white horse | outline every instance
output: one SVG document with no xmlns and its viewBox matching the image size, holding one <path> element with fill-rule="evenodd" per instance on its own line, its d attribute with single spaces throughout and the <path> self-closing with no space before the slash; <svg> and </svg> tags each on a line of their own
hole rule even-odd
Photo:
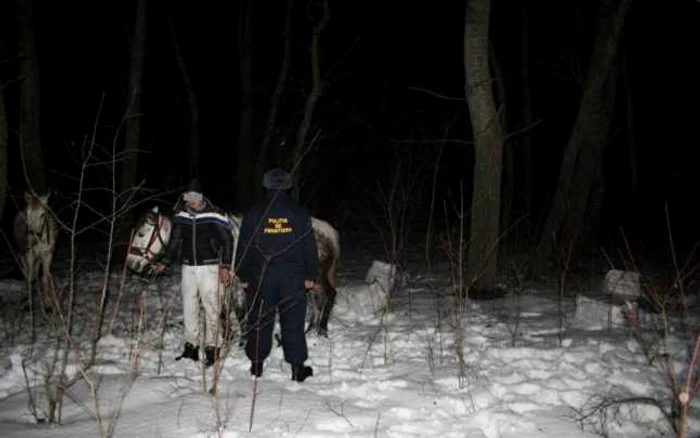
<svg viewBox="0 0 700 438">
<path fill-rule="evenodd" d="M 160 213 L 158 206 L 155 206 L 141 217 L 132 236 L 130 244 L 127 250 L 126 263 L 127 267 L 136 273 L 141 274 L 154 267 L 158 260 L 163 254 L 165 248 L 169 242 L 172 229 L 172 222 L 169 217 Z"/>
<path fill-rule="evenodd" d="M 25 192 L 25 206 L 24 210 L 19 211 L 14 220 L 14 236 L 18 249 L 20 267 L 27 282 L 30 306 L 32 301 L 32 289 L 35 281 L 41 274 L 41 290 L 45 305 L 50 307 L 52 303 L 52 287 L 51 266 L 56 243 L 57 229 L 56 221 L 48 206 L 49 194 L 40 196 L 30 192 Z"/>
<path fill-rule="evenodd" d="M 312 226 L 317 245 L 320 268 L 316 284 L 312 292 L 309 308 L 309 322 L 307 330 L 315 329 L 321 336 L 327 336 L 328 330 L 328 321 L 335 302 L 336 292 L 335 285 L 337 268 L 340 255 L 340 240 L 338 232 L 327 222 L 316 218 L 312 218 Z M 158 211 L 157 207 L 150 211 L 140 223 L 129 247 L 129 253 L 127 257 L 127 266 L 136 273 L 142 273 L 152 269 L 162 255 L 169 240 L 170 236 L 171 223 L 169 218 Z M 232 285 L 232 300 L 231 305 L 240 323 L 244 325 L 244 294 L 239 282 L 235 280 Z M 226 213 L 232 225 L 231 232 L 234 255 L 239 238 L 242 215 L 238 214 Z M 158 236 L 157 240 L 152 236 Z"/>
</svg>

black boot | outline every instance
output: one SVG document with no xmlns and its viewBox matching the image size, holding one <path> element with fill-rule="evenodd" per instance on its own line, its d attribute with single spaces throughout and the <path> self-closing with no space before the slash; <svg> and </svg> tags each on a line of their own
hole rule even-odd
<svg viewBox="0 0 700 438">
<path fill-rule="evenodd" d="M 292 380 L 299 382 L 303 382 L 307 377 L 313 376 L 313 371 L 312 367 L 301 364 L 292 365 Z"/>
<path fill-rule="evenodd" d="M 250 374 L 256 377 L 261 377 L 263 373 L 263 366 L 262 362 L 252 362 L 250 370 Z"/>
<path fill-rule="evenodd" d="M 184 350 L 182 354 L 175 359 L 179 360 L 183 358 L 188 358 L 198 362 L 199 358 L 199 346 L 195 346 L 186 341 Z"/>
<path fill-rule="evenodd" d="M 208 346 L 206 347 L 205 348 L 205 353 L 206 359 L 205 366 L 208 367 L 212 366 L 219 358 L 220 356 L 220 348 L 218 347 Z"/>
</svg>

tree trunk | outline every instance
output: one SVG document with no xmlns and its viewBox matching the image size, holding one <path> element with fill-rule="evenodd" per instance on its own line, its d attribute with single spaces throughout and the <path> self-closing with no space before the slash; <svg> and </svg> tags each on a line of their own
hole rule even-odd
<svg viewBox="0 0 700 438">
<path fill-rule="evenodd" d="M 8 146 L 7 142 L 8 138 L 8 131 L 4 93 L 4 84 L 0 80 L 0 220 L 3 218 L 4 208 L 6 204 L 8 180 Z"/>
<path fill-rule="evenodd" d="M 142 75 L 146 32 L 146 16 L 147 0 L 137 0 L 136 20 L 131 50 L 126 120 L 124 150 L 121 177 L 121 193 L 125 194 L 137 186 L 138 157 L 140 142 L 141 100 Z"/>
<path fill-rule="evenodd" d="M 470 244 L 468 250 L 468 266 L 467 277 L 470 282 L 470 293 L 479 294 L 495 294 L 498 254 L 501 177 L 502 169 L 503 136 L 494 101 L 488 57 L 489 37 L 490 0 L 467 0 L 464 41 L 465 88 L 474 139 L 474 178 L 471 207 Z"/>
<path fill-rule="evenodd" d="M 190 180 L 198 176 L 199 164 L 199 152 L 200 146 L 199 142 L 200 138 L 199 131 L 199 109 L 196 95 L 181 52 L 180 47 L 177 41 L 174 25 L 171 20 L 170 25 L 172 38 L 177 62 L 180 70 L 186 87 L 190 112 L 190 140 L 189 144 L 190 148 L 189 175 Z"/>
<path fill-rule="evenodd" d="M 40 113 L 39 74 L 36 54 L 33 15 L 33 0 L 18 0 L 17 21 L 18 30 L 19 74 L 21 79 L 19 94 L 19 143 L 24 173 L 28 188 L 38 194 L 46 193 L 47 187 L 46 169 L 44 162 L 44 156 L 40 132 Z"/>
<path fill-rule="evenodd" d="M 625 109 L 626 119 L 627 149 L 626 154 L 627 160 L 626 160 L 628 176 L 626 182 L 624 196 L 627 201 L 623 204 L 626 211 L 632 211 L 636 196 L 638 168 L 637 167 L 637 154 L 635 132 L 635 113 L 633 103 L 633 89 L 630 82 L 629 71 L 629 59 L 625 51 L 621 59 L 621 70 L 622 82 L 624 87 L 626 107 Z"/>
<path fill-rule="evenodd" d="M 294 171 L 292 175 L 293 181 L 292 195 L 299 200 L 302 187 L 302 176 L 303 172 L 300 169 L 304 156 L 308 154 L 313 144 L 307 144 L 307 138 L 313 118 L 315 108 L 318 100 L 322 96 L 324 86 L 321 74 L 320 57 L 320 47 L 321 35 L 330 19 L 331 14 L 328 0 L 323 0 L 323 15 L 318 23 L 314 26 L 312 38 L 311 51 L 312 88 L 306 100 L 302 122 L 298 128 L 292 156 L 292 164 Z"/>
<path fill-rule="evenodd" d="M 286 85 L 291 65 L 292 43 L 291 33 L 292 31 L 292 16 L 294 0 L 288 0 L 283 34 L 284 44 L 283 60 L 281 65 L 275 90 L 272 97 L 270 110 L 267 123 L 260 146 L 256 160 L 255 180 L 261 181 L 267 165 L 270 146 L 272 135 L 276 127 L 279 108 Z M 255 184 L 257 196 L 262 195 L 262 186 L 259 184 Z"/>
<path fill-rule="evenodd" d="M 520 191 L 520 196 L 522 203 L 519 213 L 524 217 L 524 225 L 522 229 L 526 230 L 528 244 L 531 244 L 531 217 L 533 205 L 533 170 L 532 147 L 532 136 L 530 132 L 530 128 L 534 122 L 530 79 L 529 32 L 528 8 L 527 3 L 523 3 L 522 34 L 521 45 L 522 51 L 521 84 L 523 102 L 522 107 L 521 118 L 522 126 L 527 130 L 519 138 L 517 143 L 520 150 L 521 163 L 520 170 L 522 173 L 519 178 L 521 190 Z"/>
<path fill-rule="evenodd" d="M 515 207 L 516 199 L 516 181 L 517 177 L 516 154 L 518 153 L 513 140 L 508 141 L 504 139 L 503 150 L 503 156 L 501 190 L 500 228 L 504 230 L 508 228 Z M 505 79 L 498 59 L 493 41 L 489 41 L 489 63 L 492 74 L 494 78 L 492 82 L 494 90 L 494 96 L 495 104 L 499 109 L 497 116 L 502 130 L 508 132 L 509 126 L 507 96 L 505 85 Z"/>
<path fill-rule="evenodd" d="M 253 64 L 252 60 L 253 44 L 253 1 L 249 0 L 242 3 L 246 9 L 241 15 L 242 18 L 240 40 L 241 107 L 241 112 L 239 132 L 236 195 L 236 202 L 240 210 L 247 208 L 253 199 L 254 189 L 254 170 L 253 135 L 253 104 L 252 100 L 253 92 Z"/>
<path fill-rule="evenodd" d="M 586 213 L 593 179 L 596 174 L 603 148 L 607 141 L 608 130 L 611 121 L 614 98 L 610 93 L 615 80 L 610 73 L 614 69 L 618 46 L 630 0 L 603 0 L 598 18 L 596 36 L 578 113 L 562 161 L 555 195 L 532 259 L 531 274 L 538 275 L 544 268 L 545 261 L 552 255 L 552 248 L 556 247 L 558 251 L 570 251 L 581 231 Z"/>
</svg>

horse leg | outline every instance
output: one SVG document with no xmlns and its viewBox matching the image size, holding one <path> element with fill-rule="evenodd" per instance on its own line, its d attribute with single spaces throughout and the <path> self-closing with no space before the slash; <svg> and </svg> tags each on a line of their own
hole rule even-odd
<svg viewBox="0 0 700 438">
<path fill-rule="evenodd" d="M 232 298 L 226 285 L 219 281 L 218 303 L 219 313 L 219 322 L 221 329 L 223 342 L 222 347 L 227 348 L 235 332 L 233 325 L 232 327 L 231 312 L 233 305 Z"/>
<path fill-rule="evenodd" d="M 317 295 L 320 293 L 316 291 L 316 287 L 310 292 L 311 298 L 308 302 L 307 310 L 308 312 L 308 325 L 304 333 L 309 333 L 312 329 L 318 329 L 317 324 L 317 315 L 316 308 L 318 307 L 317 302 Z"/>
<path fill-rule="evenodd" d="M 228 298 L 230 309 L 232 309 L 235 314 L 236 319 L 238 323 L 239 333 L 239 346 L 243 346 L 245 343 L 245 338 L 247 331 L 247 314 L 244 299 L 245 301 L 245 293 L 237 280 L 234 280 Z"/>
<path fill-rule="evenodd" d="M 321 336 L 328 337 L 328 323 L 335 300 L 336 294 L 336 290 L 326 281 L 322 281 L 315 285 L 311 293 L 312 297 L 313 306 L 309 309 L 310 313 L 309 325 L 307 329 L 307 332 L 313 328 Z"/>
<path fill-rule="evenodd" d="M 317 333 L 322 336 L 328 337 L 328 324 L 331 312 L 335 303 L 337 292 L 334 286 L 338 259 L 338 245 L 337 240 L 330 239 L 321 243 L 326 250 L 324 256 L 319 256 L 320 266 L 319 278 L 312 292 L 314 306 L 311 321 L 315 326 Z"/>
<path fill-rule="evenodd" d="M 321 303 L 321 307 L 317 310 L 320 315 L 317 330 L 319 335 L 326 337 L 328 336 L 328 323 L 332 309 L 334 305 L 337 292 L 333 287 L 328 284 L 322 286 L 320 293 L 322 296 Z"/>
<path fill-rule="evenodd" d="M 52 256 L 50 253 L 42 255 L 41 260 L 42 282 L 42 291 L 41 295 L 43 298 L 43 304 L 45 308 L 49 309 L 53 309 L 54 304 L 58 304 L 58 302 L 54 303 L 54 295 L 52 278 L 50 268 L 52 260 Z"/>
<path fill-rule="evenodd" d="M 32 343 L 34 343 L 35 335 L 34 310 L 33 299 L 33 281 L 35 274 L 36 267 L 33 255 L 30 250 L 24 257 L 24 270 L 27 294 L 27 303 L 24 310 L 29 309 L 30 326 Z"/>
</svg>

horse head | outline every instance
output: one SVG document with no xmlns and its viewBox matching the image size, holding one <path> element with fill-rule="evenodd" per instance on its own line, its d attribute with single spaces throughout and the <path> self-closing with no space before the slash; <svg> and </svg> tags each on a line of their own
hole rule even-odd
<svg viewBox="0 0 700 438">
<path fill-rule="evenodd" d="M 27 191 L 24 194 L 25 203 L 24 208 L 20 210 L 15 218 L 13 232 L 19 255 L 24 255 L 30 248 L 41 242 L 51 241 L 54 239 L 53 232 L 53 218 L 49 210 L 48 204 L 50 193 L 45 195 L 37 195 L 36 193 Z"/>
<path fill-rule="evenodd" d="M 50 214 L 48 206 L 48 201 L 50 197 L 50 193 L 43 195 L 38 195 L 32 192 L 25 192 L 25 221 L 30 239 L 32 238 L 41 240 L 44 236 L 43 235 L 48 231 L 48 227 Z"/>
<path fill-rule="evenodd" d="M 160 212 L 158 206 L 154 206 L 141 217 L 137 223 L 132 236 L 128 249 L 126 264 L 131 270 L 139 274 L 144 273 L 148 268 L 152 268 L 162 255 L 170 239 L 170 235 L 172 230 L 172 222 L 170 218 L 164 214 Z"/>
</svg>

